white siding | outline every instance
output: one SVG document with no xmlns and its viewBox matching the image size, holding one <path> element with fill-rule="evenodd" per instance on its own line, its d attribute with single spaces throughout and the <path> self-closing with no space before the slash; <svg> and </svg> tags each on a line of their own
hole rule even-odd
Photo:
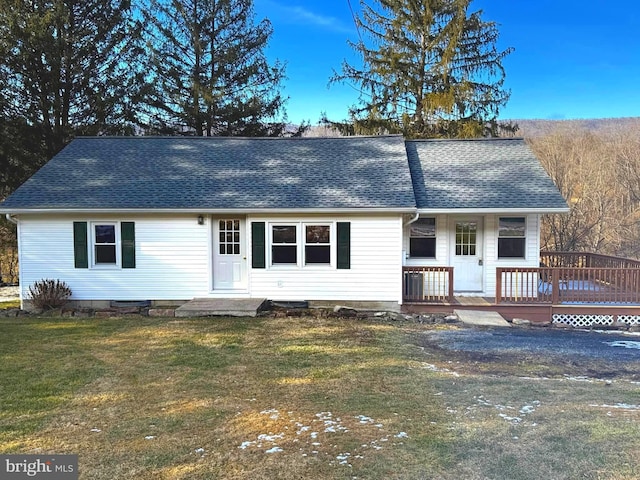
<svg viewBox="0 0 640 480">
<path fill-rule="evenodd" d="M 45 278 L 62 279 L 72 288 L 74 300 L 183 300 L 222 294 L 212 291 L 211 221 L 208 217 L 204 225 L 197 225 L 197 215 L 160 216 L 144 215 L 90 217 L 68 216 L 22 216 L 19 226 L 23 295 L 33 282 Z M 279 300 L 308 300 L 401 301 L 402 233 L 402 219 L 400 215 L 380 215 L 382 216 L 300 217 L 247 217 L 247 265 L 251 265 L 251 221 L 265 221 L 268 225 L 273 222 L 304 223 L 328 223 L 332 225 L 332 266 L 280 266 L 263 269 L 249 269 L 248 276 L 249 296 Z M 78 269 L 74 267 L 73 221 L 98 222 L 135 221 L 136 269 L 109 268 L 96 268 Z M 351 223 L 351 269 L 341 270 L 336 268 L 336 256 L 335 225 L 338 221 Z"/>
<path fill-rule="evenodd" d="M 251 295 L 255 297 L 263 297 L 275 300 L 341 300 L 364 301 L 401 301 L 402 239 L 402 218 L 398 215 L 378 216 L 303 217 L 278 217 L 254 216 L 247 219 L 248 225 L 253 221 L 266 221 L 267 251 L 267 264 L 265 269 L 251 269 L 249 282 Z M 351 269 L 337 269 L 335 263 L 335 227 L 332 233 L 332 266 L 269 266 L 269 224 L 274 223 L 302 223 L 318 223 L 331 222 L 351 222 Z"/>
<path fill-rule="evenodd" d="M 536 214 L 510 214 L 483 215 L 483 225 L 484 237 L 483 247 L 484 279 L 482 296 L 495 296 L 496 267 L 539 267 L 540 232 L 539 234 L 540 216 Z M 522 259 L 498 259 L 497 249 L 498 219 L 503 216 L 524 216 L 526 220 L 526 257 Z M 450 249 L 454 233 L 449 229 L 449 218 L 455 218 L 455 215 L 436 215 L 436 259 L 412 259 L 407 256 L 409 249 L 409 227 L 404 227 L 403 250 L 405 255 L 404 264 L 408 266 L 445 266 L 450 265 Z M 433 215 L 424 214 L 425 218 Z"/>
<path fill-rule="evenodd" d="M 539 261 L 540 240 L 539 231 L 539 222 L 540 216 L 535 214 L 524 215 L 510 214 L 508 215 L 487 215 L 485 218 L 485 295 L 493 297 L 495 295 L 496 281 L 496 267 L 539 267 Z M 498 219 L 503 216 L 524 216 L 526 219 L 526 257 L 522 259 L 510 258 L 498 259 L 497 243 L 498 229 Z"/>
<path fill-rule="evenodd" d="M 197 224 L 197 216 L 190 215 L 181 217 L 138 216 L 60 217 L 21 217 L 19 226 L 20 230 L 21 269 L 22 273 L 21 284 L 24 295 L 30 284 L 43 278 L 63 279 L 71 288 L 73 293 L 72 299 L 81 300 L 180 300 L 207 295 L 210 286 L 209 271 L 210 260 L 209 247 L 209 222 L 202 226 Z M 136 269 L 102 268 L 74 269 L 73 221 L 135 221 L 135 233 Z"/>
<path fill-rule="evenodd" d="M 425 215 L 422 217 L 435 217 L 436 221 L 436 258 L 432 259 L 420 258 L 409 258 L 409 247 L 410 225 L 404 226 L 404 237 L 403 241 L 404 259 L 404 264 L 408 266 L 446 266 L 449 264 L 448 253 L 448 246 L 449 240 L 447 221 L 447 215 Z"/>
</svg>

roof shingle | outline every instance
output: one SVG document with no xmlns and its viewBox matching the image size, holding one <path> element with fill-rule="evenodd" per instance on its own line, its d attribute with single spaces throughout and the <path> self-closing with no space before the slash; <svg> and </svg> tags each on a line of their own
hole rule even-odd
<svg viewBox="0 0 640 480">
<path fill-rule="evenodd" d="M 93 209 L 234 209 L 243 210 L 278 209 L 396 209 L 405 210 L 415 208 L 411 179 L 407 164 L 404 140 L 401 136 L 376 137 L 306 138 L 298 139 L 245 138 L 117 137 L 77 138 L 10 196 L 0 207 L 4 211 L 26 210 Z"/>
<path fill-rule="evenodd" d="M 549 176 L 523 139 L 444 140 L 409 140 L 406 145 L 418 209 L 567 209 L 566 202 Z"/>
</svg>

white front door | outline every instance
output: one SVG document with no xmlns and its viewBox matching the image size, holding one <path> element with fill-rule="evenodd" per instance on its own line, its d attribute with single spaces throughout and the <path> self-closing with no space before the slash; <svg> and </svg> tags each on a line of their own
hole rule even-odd
<svg viewBox="0 0 640 480">
<path fill-rule="evenodd" d="M 482 218 L 476 217 L 469 218 L 453 218 L 451 227 L 450 227 L 452 234 L 450 250 L 451 254 L 450 262 L 454 269 L 454 292 L 481 292 L 483 289 L 483 248 L 482 241 L 483 237 Z"/>
<path fill-rule="evenodd" d="M 237 218 L 229 219 L 213 219 L 214 252 L 213 259 L 213 290 L 234 290 L 247 288 L 247 276 L 245 230 L 245 220 Z"/>
</svg>

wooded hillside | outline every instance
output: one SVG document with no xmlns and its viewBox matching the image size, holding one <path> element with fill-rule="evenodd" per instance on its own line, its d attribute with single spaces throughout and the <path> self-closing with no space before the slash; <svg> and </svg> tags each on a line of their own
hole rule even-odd
<svg viewBox="0 0 640 480">
<path fill-rule="evenodd" d="M 519 121 L 520 133 L 525 137 L 569 203 L 571 213 L 564 215 L 550 215 L 544 217 L 542 236 L 542 248 L 561 251 L 590 251 L 605 254 L 640 258 L 640 118 L 563 121 Z"/>
</svg>

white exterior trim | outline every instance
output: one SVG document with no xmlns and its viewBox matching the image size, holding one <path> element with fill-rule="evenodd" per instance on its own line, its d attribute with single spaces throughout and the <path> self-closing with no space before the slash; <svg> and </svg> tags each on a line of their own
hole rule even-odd
<svg viewBox="0 0 640 480">
<path fill-rule="evenodd" d="M 494 214 L 512 215 L 523 214 L 554 214 L 567 213 L 570 211 L 569 207 L 563 208 L 503 208 L 470 208 L 448 209 L 419 209 L 418 211 L 421 216 L 438 215 L 436 214 L 465 215 L 469 214 L 473 215 Z"/>
<path fill-rule="evenodd" d="M 0 213 L 8 215 L 33 214 L 45 214 L 53 216 L 69 214 L 73 215 L 84 214 L 89 215 L 134 214 L 138 215 L 155 214 L 171 214 L 180 215 L 184 214 L 221 215 L 274 214 L 313 214 L 322 213 L 327 215 L 336 214 L 381 214 L 394 213 L 414 214 L 418 211 L 414 207 L 392 208 L 388 207 L 374 208 L 336 208 L 332 209 L 314 208 L 260 208 L 218 209 L 205 208 L 199 209 L 173 209 L 169 208 L 147 209 L 48 209 L 44 208 L 30 209 L 0 209 Z"/>
</svg>

